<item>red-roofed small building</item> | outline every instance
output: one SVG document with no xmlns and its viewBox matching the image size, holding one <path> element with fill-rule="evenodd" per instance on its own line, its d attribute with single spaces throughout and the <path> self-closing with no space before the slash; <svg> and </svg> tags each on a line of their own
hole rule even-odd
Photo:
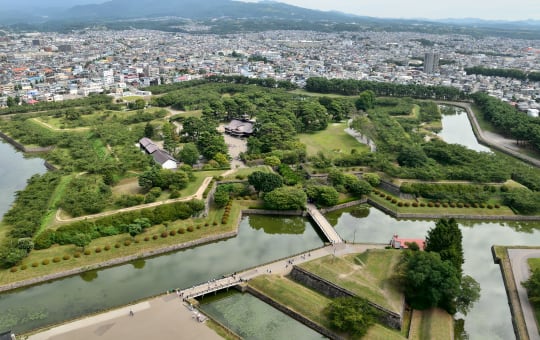
<svg viewBox="0 0 540 340">
<path fill-rule="evenodd" d="M 394 234 L 392 240 L 391 238 L 390 245 L 395 249 L 408 249 L 408 244 L 415 243 L 418 245 L 420 250 L 424 250 L 425 246 L 425 239 L 405 238 L 401 238 L 396 234 Z"/>
</svg>

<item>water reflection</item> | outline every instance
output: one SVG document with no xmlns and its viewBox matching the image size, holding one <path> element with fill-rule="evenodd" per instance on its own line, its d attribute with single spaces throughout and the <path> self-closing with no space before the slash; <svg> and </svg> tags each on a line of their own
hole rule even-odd
<svg viewBox="0 0 540 340">
<path fill-rule="evenodd" d="M 97 270 L 92 270 L 90 271 L 84 272 L 79 275 L 83 281 L 87 282 L 91 282 L 98 278 L 98 274 Z"/>
<path fill-rule="evenodd" d="M 131 262 L 133 268 L 138 269 L 143 269 L 145 267 L 146 261 L 143 259 L 139 259 Z"/>
<path fill-rule="evenodd" d="M 283 217 L 280 219 L 280 223 L 276 223 L 276 219 L 272 216 L 260 215 L 251 215 L 250 218 L 250 224 L 253 229 L 258 230 L 262 230 L 268 234 L 302 234 L 305 232 L 306 224 L 306 220 L 302 217 Z"/>
<path fill-rule="evenodd" d="M 459 144 L 476 151 L 483 152 L 492 152 L 489 148 L 478 143 L 473 131 L 466 112 L 459 108 L 456 114 L 449 115 L 445 113 L 442 117 L 442 129 L 438 134 L 446 143 L 453 144 Z"/>
<path fill-rule="evenodd" d="M 540 222 L 524 222 L 512 223 L 469 221 L 459 222 L 463 235 L 463 245 L 465 262 L 463 266 L 464 274 L 472 277 L 481 285 L 481 297 L 465 318 L 465 330 L 469 335 L 471 339 L 510 339 L 515 338 L 511 321 L 511 316 L 499 266 L 494 264 L 491 252 L 491 245 L 540 245 Z M 339 216 L 335 225 L 336 230 L 341 237 L 349 241 L 367 242 L 387 243 L 394 233 L 409 238 L 422 238 L 426 236 L 427 230 L 435 226 L 435 221 L 423 221 L 397 220 L 371 207 L 369 216 L 364 218 L 355 218 L 347 209 L 327 214 Z"/>
</svg>

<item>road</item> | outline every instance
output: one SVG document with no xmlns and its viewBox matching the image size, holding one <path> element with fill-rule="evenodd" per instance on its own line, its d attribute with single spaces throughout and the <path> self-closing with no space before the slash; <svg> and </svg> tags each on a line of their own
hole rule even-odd
<svg viewBox="0 0 540 340">
<path fill-rule="evenodd" d="M 517 288 L 520 302 L 530 340 L 540 340 L 540 336 L 537 326 L 533 308 L 530 303 L 528 298 L 526 289 L 520 283 L 526 281 L 530 276 L 530 272 L 527 260 L 530 258 L 540 258 L 540 249 L 508 249 L 508 255 L 510 259 L 512 270 Z"/>
</svg>

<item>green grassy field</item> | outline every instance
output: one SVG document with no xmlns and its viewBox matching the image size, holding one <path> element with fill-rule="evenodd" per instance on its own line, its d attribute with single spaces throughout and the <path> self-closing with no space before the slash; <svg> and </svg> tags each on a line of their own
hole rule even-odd
<svg viewBox="0 0 540 340">
<path fill-rule="evenodd" d="M 249 281 L 249 285 L 314 322 L 328 329 L 330 324 L 328 318 L 325 314 L 325 308 L 330 304 L 331 299 L 291 280 L 277 275 L 263 275 Z M 379 339 L 383 340 L 404 339 L 398 332 L 387 328 L 378 324 L 374 324 L 369 330 L 364 339 Z"/>
<path fill-rule="evenodd" d="M 414 310 L 410 328 L 409 339 L 413 340 L 434 339 L 443 340 L 447 339 L 449 340 L 453 339 L 454 328 L 453 325 L 454 321 L 451 315 L 445 311 L 440 309 L 431 309 L 422 311 Z"/>
<path fill-rule="evenodd" d="M 359 143 L 356 139 L 345 132 L 344 129 L 347 128 L 347 123 L 330 123 L 327 129 L 323 131 L 319 131 L 311 134 L 299 134 L 300 141 L 306 145 L 307 151 L 307 155 L 310 156 L 316 155 L 319 151 L 323 152 L 327 157 L 333 157 L 340 153 L 349 154 L 352 149 L 356 149 L 360 152 L 368 151 L 368 147 L 366 145 Z"/>
<path fill-rule="evenodd" d="M 262 166 L 258 166 L 246 168 L 239 168 L 234 171 L 234 173 L 224 177 L 224 180 L 235 180 L 241 178 L 247 179 L 248 176 L 254 172 L 257 171 L 268 173 L 272 171 L 270 167 L 265 165 L 260 165 Z"/>
<path fill-rule="evenodd" d="M 127 234 L 123 234 L 99 238 L 92 241 L 85 249 L 90 250 L 91 255 L 83 255 L 81 249 L 73 245 L 56 245 L 44 250 L 33 250 L 30 254 L 17 268 L 17 272 L 11 272 L 9 268 L 0 270 L 0 285 L 56 273 L 76 268 L 85 267 L 113 259 L 150 251 L 207 237 L 232 231 L 238 227 L 237 222 L 240 212 L 251 205 L 253 201 L 234 201 L 227 224 L 221 224 L 224 209 L 211 209 L 208 217 L 174 221 L 166 225 L 158 225 L 150 227 L 144 232 L 133 239 Z M 161 237 L 161 233 L 165 231 L 177 230 L 181 228 L 187 229 L 184 234 L 177 234 L 173 236 Z M 78 259 L 73 256 L 76 252 L 82 253 Z M 189 226 L 193 226 L 194 232 L 186 231 Z M 55 257 L 61 258 L 59 262 L 52 262 Z M 43 260 L 49 260 L 49 264 L 43 266 Z M 63 261 L 63 255 L 68 255 L 69 259 Z M 127 240 L 132 242 L 127 246 L 123 243 Z M 110 246 L 110 250 L 106 251 L 105 246 Z M 97 247 L 101 248 L 101 252 L 96 252 Z M 149 241 L 144 241 L 147 236 Z M 157 236 L 154 241 L 153 236 Z M 35 262 L 36 266 L 31 266 Z M 115 247 L 117 243 L 119 247 Z"/>
<path fill-rule="evenodd" d="M 371 250 L 359 255 L 350 255 L 343 257 L 328 256 L 302 264 L 299 266 L 338 285 L 343 287 L 360 296 L 396 312 L 401 312 L 401 305 L 402 293 L 392 278 L 394 273 L 395 267 L 399 260 L 401 253 L 393 250 Z"/>
</svg>

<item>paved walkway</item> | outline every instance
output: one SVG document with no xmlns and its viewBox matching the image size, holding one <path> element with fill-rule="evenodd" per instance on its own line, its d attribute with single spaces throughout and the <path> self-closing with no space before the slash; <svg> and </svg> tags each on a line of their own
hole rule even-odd
<svg viewBox="0 0 540 340">
<path fill-rule="evenodd" d="M 130 306 L 124 307 L 104 313 L 74 321 L 31 336 L 27 340 L 88 340 L 92 339 L 109 340 L 127 339 L 134 340 L 143 340 L 150 339 L 171 340 L 184 339 L 217 340 L 222 338 L 204 324 L 197 321 L 197 311 L 192 311 L 174 294 L 169 294 Z M 134 313 L 131 317 L 130 310 Z"/>
<path fill-rule="evenodd" d="M 328 240 L 330 242 L 333 244 L 338 244 L 344 242 L 339 235 L 335 230 L 335 229 L 320 212 L 315 205 L 311 204 L 307 204 L 306 206 L 308 214 L 309 214 L 317 225 L 321 230 Z"/>
<path fill-rule="evenodd" d="M 525 287 L 523 287 L 521 283 L 527 280 L 530 276 L 530 272 L 527 260 L 530 258 L 536 258 L 540 257 L 540 249 L 508 249 L 507 251 L 512 266 L 512 270 L 516 284 L 521 307 L 527 328 L 528 335 L 530 340 L 540 340 L 540 336 L 537 325 L 534 310 L 529 301 Z"/>
</svg>

